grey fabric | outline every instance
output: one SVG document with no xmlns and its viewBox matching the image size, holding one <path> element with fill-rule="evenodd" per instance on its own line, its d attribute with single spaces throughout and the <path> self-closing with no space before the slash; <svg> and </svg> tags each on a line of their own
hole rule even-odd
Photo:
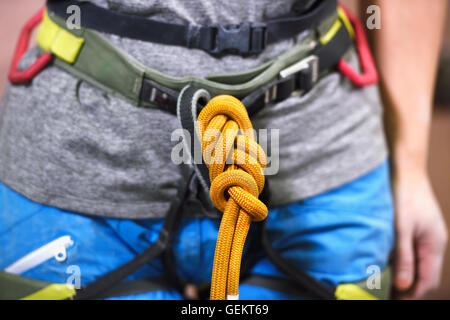
<svg viewBox="0 0 450 320">
<path fill-rule="evenodd" d="M 172 147 L 177 143 L 170 140 L 172 131 L 180 127 L 175 116 L 153 109 L 137 108 L 124 100 L 108 94 L 54 66 L 49 66 L 28 85 L 7 85 L 0 107 L 0 180 L 33 201 L 80 213 L 123 218 L 164 217 L 180 183 L 186 183 L 170 158 Z M 387 154 L 381 119 L 382 110 L 376 86 L 358 89 L 338 73 L 332 73 L 320 81 L 310 92 L 303 96 L 295 96 L 265 109 L 252 119 L 255 128 L 280 129 L 280 150 L 279 173 L 268 177 L 271 206 L 281 205 L 312 196 L 352 180 L 371 170 L 386 159 Z M 289 12 L 294 1 L 253 0 L 249 1 L 211 1 L 90 0 L 95 3 L 116 10 L 179 23 L 238 23 L 242 21 L 259 21 Z M 291 47 L 299 38 L 269 46 L 262 54 L 252 57 L 227 56 L 220 59 L 213 57 L 202 51 L 142 42 L 104 34 L 117 47 L 151 68 L 176 76 L 192 75 L 203 76 L 210 74 L 240 71 L 257 66 Z M 22 67 L 34 61 L 38 51 L 30 50 L 21 62 Z M 203 206 L 193 197 L 190 214 L 202 214 Z M 350 59 L 356 67 L 356 59 L 353 54 Z"/>
</svg>

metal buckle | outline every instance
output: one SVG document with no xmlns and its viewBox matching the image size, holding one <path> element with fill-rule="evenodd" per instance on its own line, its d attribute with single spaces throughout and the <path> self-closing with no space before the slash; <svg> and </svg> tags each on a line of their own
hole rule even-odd
<svg viewBox="0 0 450 320">
<path fill-rule="evenodd" d="M 278 84 L 275 84 L 275 85 L 265 91 L 264 96 L 264 103 L 267 104 L 271 102 L 272 101 L 276 100 L 278 95 Z"/>
<path fill-rule="evenodd" d="M 235 52 L 239 54 L 252 54 L 261 52 L 265 48 L 267 41 L 266 25 L 262 23 L 255 24 L 245 23 L 238 25 L 228 25 L 224 26 L 220 25 L 214 27 L 216 32 L 214 39 L 214 47 L 210 52 L 215 54 L 219 54 L 225 52 Z"/>
<path fill-rule="evenodd" d="M 312 83 L 316 82 L 318 78 L 319 74 L 319 58 L 315 55 L 311 55 L 290 66 L 284 69 L 279 73 L 280 77 L 284 79 L 291 75 L 307 69 L 311 69 L 311 79 Z"/>
</svg>

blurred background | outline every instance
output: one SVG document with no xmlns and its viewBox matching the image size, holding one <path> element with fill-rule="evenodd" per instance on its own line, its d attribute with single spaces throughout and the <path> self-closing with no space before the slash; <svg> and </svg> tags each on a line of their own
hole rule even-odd
<svg viewBox="0 0 450 320">
<path fill-rule="evenodd" d="M 450 0 L 449 1 L 445 34 L 436 88 L 434 113 L 431 131 L 429 169 L 434 189 L 444 213 L 444 217 L 448 226 L 450 225 L 450 103 Z M 6 1 L 2 0 L 0 4 L 1 17 L 0 22 L 0 41 L 1 45 L 0 50 L 0 95 L 2 95 L 7 79 L 10 63 L 19 33 L 26 20 L 30 18 L 44 4 L 44 0 L 22 0 Z M 442 285 L 438 290 L 428 295 L 428 299 L 450 299 L 450 244 L 447 250 L 443 272 Z M 358 5 L 357 0 L 342 1 L 349 7 L 356 11 Z"/>
</svg>

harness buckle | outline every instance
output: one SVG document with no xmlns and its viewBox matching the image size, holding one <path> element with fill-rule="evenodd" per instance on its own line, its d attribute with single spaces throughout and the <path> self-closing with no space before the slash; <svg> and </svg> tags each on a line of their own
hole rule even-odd
<svg viewBox="0 0 450 320">
<path fill-rule="evenodd" d="M 262 52 L 265 48 L 267 44 L 267 25 L 263 23 L 247 23 L 249 22 L 238 25 L 222 25 L 214 26 L 213 28 L 215 35 L 213 42 L 214 43 L 213 48 L 210 52 L 216 54 L 227 52 L 242 54 L 254 54 Z"/>
<path fill-rule="evenodd" d="M 306 92 L 310 90 L 314 84 L 318 80 L 319 74 L 319 58 L 315 55 L 311 55 L 282 70 L 279 74 L 280 78 L 284 79 L 292 75 L 296 75 L 297 86 L 302 92 Z"/>
</svg>

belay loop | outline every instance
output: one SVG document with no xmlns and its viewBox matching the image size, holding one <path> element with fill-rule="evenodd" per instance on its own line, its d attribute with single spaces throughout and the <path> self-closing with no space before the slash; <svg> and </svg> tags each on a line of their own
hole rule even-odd
<svg viewBox="0 0 450 320">
<path fill-rule="evenodd" d="M 252 220 L 259 221 L 266 219 L 268 208 L 258 198 L 264 186 L 264 169 L 266 165 L 266 156 L 263 150 L 255 140 L 253 128 L 246 109 L 238 99 L 228 95 L 219 95 L 210 100 L 200 113 L 197 119 L 196 130 L 201 142 L 203 159 L 209 170 L 211 184 L 210 194 L 213 204 L 223 213 L 216 246 L 211 284 L 211 300 L 238 299 L 238 292 L 241 258 L 246 237 Z"/>
</svg>

